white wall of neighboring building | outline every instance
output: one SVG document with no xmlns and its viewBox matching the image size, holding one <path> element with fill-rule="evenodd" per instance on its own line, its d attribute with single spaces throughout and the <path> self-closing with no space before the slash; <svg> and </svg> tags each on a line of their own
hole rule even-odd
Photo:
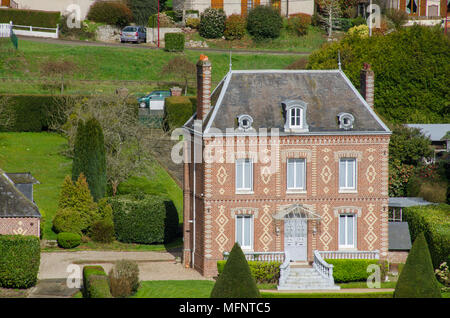
<svg viewBox="0 0 450 318">
<path fill-rule="evenodd" d="M 60 11 L 61 13 L 65 13 L 68 7 L 73 4 L 80 6 L 81 17 L 81 21 L 85 19 L 90 7 L 96 0 L 15 0 L 16 3 L 18 3 L 18 8 L 21 9 L 42 10 L 45 11 Z"/>
</svg>

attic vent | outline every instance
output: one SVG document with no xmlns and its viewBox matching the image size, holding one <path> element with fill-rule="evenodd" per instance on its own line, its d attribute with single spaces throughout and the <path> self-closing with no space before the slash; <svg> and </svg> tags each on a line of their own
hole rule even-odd
<svg viewBox="0 0 450 318">
<path fill-rule="evenodd" d="M 349 113 L 340 113 L 339 115 L 338 113 L 338 118 L 339 128 L 342 129 L 348 130 L 353 128 L 354 120 L 355 120 L 353 115 Z"/>
<path fill-rule="evenodd" d="M 252 125 L 253 121 L 252 117 L 249 115 L 243 114 L 238 116 L 238 121 L 239 129 L 246 130 L 250 129 Z"/>
</svg>

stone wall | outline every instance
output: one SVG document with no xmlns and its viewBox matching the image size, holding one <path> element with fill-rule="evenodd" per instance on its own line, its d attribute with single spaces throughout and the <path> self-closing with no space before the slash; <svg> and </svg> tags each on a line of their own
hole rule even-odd
<svg viewBox="0 0 450 318">
<path fill-rule="evenodd" d="M 154 43 L 156 44 L 158 40 L 158 29 L 156 28 L 147 28 L 147 43 Z M 160 44 L 165 42 L 164 41 L 164 37 L 166 33 L 180 33 L 183 31 L 179 28 L 160 28 L 159 30 L 159 34 Z"/>
<path fill-rule="evenodd" d="M 109 25 L 102 25 L 104 26 L 99 26 L 97 30 L 96 31 L 96 40 L 102 42 L 120 42 L 120 35 L 121 29 L 117 27 Z"/>
</svg>

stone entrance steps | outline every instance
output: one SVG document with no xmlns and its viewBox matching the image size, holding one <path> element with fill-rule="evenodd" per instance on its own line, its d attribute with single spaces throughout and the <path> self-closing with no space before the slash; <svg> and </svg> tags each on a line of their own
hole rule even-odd
<svg viewBox="0 0 450 318">
<path fill-rule="evenodd" d="M 313 267 L 306 263 L 291 263 L 288 277 L 286 279 L 283 283 L 278 286 L 278 290 L 337 290 L 341 288 L 335 285 L 330 281 L 321 276 L 319 272 L 314 269 Z"/>
</svg>

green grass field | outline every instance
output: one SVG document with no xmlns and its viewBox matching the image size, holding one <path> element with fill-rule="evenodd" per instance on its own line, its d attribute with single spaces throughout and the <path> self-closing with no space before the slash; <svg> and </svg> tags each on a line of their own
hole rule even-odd
<svg viewBox="0 0 450 318">
<path fill-rule="evenodd" d="M 175 81 L 179 79 L 161 74 L 163 66 L 178 53 L 173 53 L 157 50 L 123 47 L 102 47 L 53 44 L 29 41 L 20 39 L 19 44 L 19 50 L 11 55 L 11 50 L 0 49 L 0 93 L 49 93 L 42 85 L 40 74 L 40 67 L 43 62 L 49 60 L 67 59 L 76 63 L 79 69 L 72 75 L 65 76 L 70 81 L 66 93 L 101 93 L 114 92 L 117 87 L 127 87 L 131 93 L 141 94 L 150 91 L 158 86 L 158 81 Z M 293 55 L 233 54 L 232 59 L 233 69 L 282 69 L 300 57 Z M 213 82 L 218 83 L 229 70 L 229 53 L 206 53 L 213 64 Z M 185 51 L 186 56 L 195 63 L 198 59 L 201 52 Z M 153 84 L 145 83 L 139 83 L 139 81 L 153 81 Z M 118 83 L 115 81 L 134 81 L 130 83 L 124 82 Z"/>
</svg>

